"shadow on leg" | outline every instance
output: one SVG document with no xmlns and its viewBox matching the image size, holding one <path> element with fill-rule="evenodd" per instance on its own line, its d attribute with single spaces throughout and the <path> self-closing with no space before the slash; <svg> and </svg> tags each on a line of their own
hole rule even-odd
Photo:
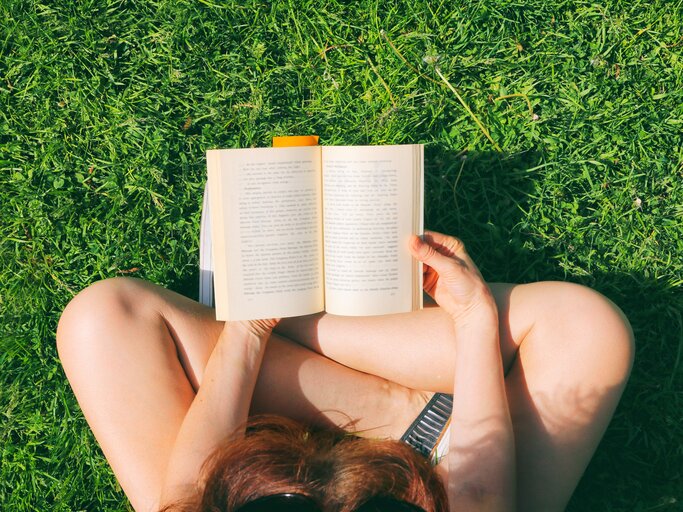
<svg viewBox="0 0 683 512">
<path fill-rule="evenodd" d="M 173 305 L 198 319 L 204 312 L 185 299 L 153 285 L 133 279 L 117 278 L 96 283 L 78 294 L 67 307 L 61 317 L 57 333 L 57 343 L 60 359 L 83 413 L 120 483 L 136 510 L 151 510 L 158 498 L 169 454 L 181 423 L 195 393 L 193 379 L 201 378 L 202 365 L 192 366 L 189 361 L 207 357 L 216 340 L 209 337 L 202 341 L 204 351 L 199 349 L 200 342 L 178 345 L 176 340 L 189 325 L 181 325 L 173 319 L 168 320 L 161 314 Z M 197 340 L 204 333 L 198 324 Z M 169 325 L 174 325 L 175 335 L 170 334 Z"/>
<path fill-rule="evenodd" d="M 61 362 L 83 412 L 119 482 L 136 510 L 155 510 L 170 453 L 181 424 L 202 380 L 206 364 L 222 328 L 222 323 L 215 321 L 213 310 L 151 283 L 128 278 L 117 278 L 96 283 L 79 293 L 65 309 L 58 327 L 57 342 Z M 274 334 L 269 341 L 252 404 L 252 412 L 280 414 L 300 420 L 328 424 L 350 424 L 362 434 L 374 437 L 395 437 L 401 434 L 424 404 L 423 395 L 376 377 L 347 368 Z"/>
<path fill-rule="evenodd" d="M 600 295 L 586 288 L 566 283 L 537 283 L 518 291 L 522 294 L 532 294 L 525 306 L 534 308 L 536 321 L 520 346 L 517 357 L 506 378 L 507 393 L 515 432 L 517 459 L 518 501 L 520 511 L 563 511 L 590 460 L 613 414 L 629 375 L 634 353 L 633 337 L 629 324 L 617 307 Z"/>
</svg>

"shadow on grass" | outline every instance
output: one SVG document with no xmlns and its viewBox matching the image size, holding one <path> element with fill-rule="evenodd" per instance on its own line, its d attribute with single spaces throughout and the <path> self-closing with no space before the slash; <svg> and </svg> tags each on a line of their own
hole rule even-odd
<svg viewBox="0 0 683 512">
<path fill-rule="evenodd" d="M 679 510 L 683 499 L 683 450 L 681 443 L 683 435 L 683 323 L 681 315 L 683 300 L 680 290 L 638 275 L 614 273 L 610 274 L 594 274 L 584 283 L 599 291 L 619 305 L 631 323 L 636 338 L 636 356 L 630 379 L 614 417 L 572 500 L 569 511 L 600 510 L 618 511 Z"/>
<path fill-rule="evenodd" d="M 534 170 L 543 165 L 539 154 L 532 152 L 509 155 L 486 152 L 455 153 L 439 147 L 428 147 L 425 153 L 425 226 L 431 229 L 454 235 L 463 240 L 488 281 L 516 281 L 520 279 L 518 265 L 510 265 L 510 259 L 524 261 L 524 274 L 535 271 L 520 278 L 528 281 L 537 280 L 536 273 L 545 262 L 542 255 L 534 257 L 523 248 L 523 234 L 519 229 L 524 207 L 533 191 Z"/>
<path fill-rule="evenodd" d="M 680 443 L 683 426 L 683 397 L 680 392 L 683 385 L 683 322 L 681 315 L 683 300 L 680 291 L 667 284 L 638 274 L 592 273 L 579 276 L 570 275 L 558 265 L 559 249 L 534 242 L 526 223 L 526 211 L 535 203 L 536 171 L 544 167 L 542 155 L 532 151 L 512 155 L 484 152 L 457 153 L 438 146 L 429 146 L 425 156 L 425 224 L 427 228 L 455 235 L 462 239 L 488 281 L 525 282 L 548 280 L 568 280 L 588 286 L 602 293 L 618 305 L 630 320 L 636 337 L 637 351 L 632 375 L 616 413 L 567 510 L 573 512 L 592 510 L 611 511 L 676 510 L 683 501 L 683 491 L 675 496 L 671 492 L 683 478 L 683 450 Z M 197 297 L 198 271 L 176 276 L 170 287 L 190 297 Z"/>
<path fill-rule="evenodd" d="M 541 155 L 533 152 L 511 155 L 492 153 L 474 153 L 458 154 L 433 146 L 426 153 L 426 196 L 425 223 L 429 228 L 455 235 L 462 239 L 488 281 L 523 282 L 546 280 L 568 280 L 591 287 L 608 297 L 622 309 L 632 324 L 637 344 L 636 357 L 630 380 L 613 419 L 567 510 L 675 510 L 683 501 L 683 488 L 677 496 L 670 493 L 683 481 L 683 451 L 681 444 L 683 417 L 683 353 L 683 296 L 678 289 L 640 274 L 606 273 L 572 276 L 558 266 L 557 250 L 545 245 L 534 245 L 526 234 L 525 213 L 535 200 L 535 171 L 543 167 Z"/>
</svg>

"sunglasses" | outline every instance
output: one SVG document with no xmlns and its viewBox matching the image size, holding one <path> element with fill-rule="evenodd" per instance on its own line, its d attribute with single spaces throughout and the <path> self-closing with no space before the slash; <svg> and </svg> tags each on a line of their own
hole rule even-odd
<svg viewBox="0 0 683 512">
<path fill-rule="evenodd" d="M 323 512 L 321 507 L 310 497 L 302 494 L 290 493 L 277 494 L 261 497 L 249 502 L 238 508 L 235 512 Z M 367 501 L 353 511 L 356 512 L 427 512 L 420 507 L 411 503 L 384 496 L 377 496 Z"/>
</svg>

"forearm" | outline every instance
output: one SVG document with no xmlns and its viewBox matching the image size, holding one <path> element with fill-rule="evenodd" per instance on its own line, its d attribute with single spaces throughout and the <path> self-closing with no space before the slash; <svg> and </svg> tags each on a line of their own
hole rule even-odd
<svg viewBox="0 0 683 512">
<path fill-rule="evenodd" d="M 497 314 L 487 312 L 458 325 L 454 335 L 456 349 L 454 379 L 454 391 L 448 463 L 449 470 L 448 485 L 449 501 L 452 510 L 511 511 L 515 509 L 515 491 L 516 487 L 514 437 L 507 399 L 499 345 Z"/>
<path fill-rule="evenodd" d="M 369 317 L 349 317 L 321 314 L 283 319 L 277 327 L 276 332 L 310 349 L 351 368 L 384 378 L 410 388 L 440 392 L 452 393 L 454 363 L 456 350 L 453 341 L 454 326 L 451 316 L 440 307 L 435 306 L 411 313 Z M 515 337 L 519 338 L 525 327 L 516 322 L 512 326 L 507 313 L 499 326 L 500 338 L 500 348 L 505 368 L 509 367 L 516 356 L 518 345 L 514 340 L 511 329 L 515 328 Z M 493 284 L 491 288 L 499 310 L 507 312 L 510 286 Z"/>
<path fill-rule="evenodd" d="M 161 498 L 161 504 L 168 504 L 194 491 L 202 465 L 210 454 L 229 436 L 245 425 L 268 336 L 258 336 L 251 333 L 239 323 L 228 323 L 222 333 L 207 364 L 203 380 L 182 424 L 171 453 Z"/>
<path fill-rule="evenodd" d="M 284 319 L 277 327 L 277 332 L 348 367 L 387 379 L 412 389 L 451 392 L 454 350 L 451 340 L 453 327 L 450 316 L 438 307 L 433 307 L 411 313 L 368 317 L 343 317 L 325 313 L 309 316 Z"/>
</svg>

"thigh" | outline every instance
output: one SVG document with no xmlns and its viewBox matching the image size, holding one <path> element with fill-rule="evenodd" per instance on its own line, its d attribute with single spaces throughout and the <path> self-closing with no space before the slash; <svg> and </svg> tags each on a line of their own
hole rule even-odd
<svg viewBox="0 0 683 512">
<path fill-rule="evenodd" d="M 119 278 L 97 283 L 78 294 L 64 311 L 58 327 L 57 340 L 60 359 L 83 412 L 125 492 L 137 510 L 154 509 L 162 483 L 168 458 L 178 430 L 202 380 L 205 366 L 222 328 L 222 323 L 215 321 L 213 310 L 163 288 L 138 280 Z M 425 401 L 421 395 L 379 378 L 349 369 L 281 337 L 273 336 L 269 342 L 252 405 L 253 413 L 277 413 L 301 420 L 329 424 L 346 424 L 369 435 L 396 436 L 407 426 Z"/>
<path fill-rule="evenodd" d="M 209 311 L 166 290 L 138 280 L 119 278 L 96 283 L 79 293 L 69 304 L 63 313 L 57 331 L 57 345 L 61 362 L 84 415 L 120 483 L 136 510 L 151 510 L 160 491 L 167 460 L 180 425 L 202 378 L 205 363 L 220 332 L 220 326 L 212 321 Z"/>
<path fill-rule="evenodd" d="M 587 288 L 572 284 L 555 282 L 526 285 L 520 291 L 520 306 L 531 323 L 528 332 L 520 341 L 517 355 L 506 378 L 506 388 L 516 439 L 518 492 L 520 509 L 532 511 L 559 511 L 564 510 L 610 421 L 628 379 L 633 360 L 634 342 L 630 325 L 619 309 L 603 296 Z"/>
</svg>

